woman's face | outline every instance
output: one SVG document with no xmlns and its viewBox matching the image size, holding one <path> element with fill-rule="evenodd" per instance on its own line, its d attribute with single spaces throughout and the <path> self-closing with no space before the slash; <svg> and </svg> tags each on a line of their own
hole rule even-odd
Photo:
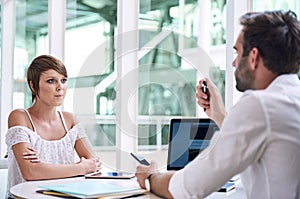
<svg viewBox="0 0 300 199">
<path fill-rule="evenodd" d="M 62 103 L 66 94 L 67 90 L 67 78 L 63 75 L 59 73 L 54 70 L 51 69 L 41 73 L 39 84 L 39 93 L 36 100 L 40 103 L 43 103 L 50 106 L 60 106 Z"/>
</svg>

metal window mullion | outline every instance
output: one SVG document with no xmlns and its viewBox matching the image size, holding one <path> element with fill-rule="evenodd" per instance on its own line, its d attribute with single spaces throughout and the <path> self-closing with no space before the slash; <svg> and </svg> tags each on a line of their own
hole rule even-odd
<svg viewBox="0 0 300 199">
<path fill-rule="evenodd" d="M 7 130 L 7 126 L 8 116 L 13 107 L 13 84 L 14 76 L 13 78 L 14 58 L 14 45 L 16 26 L 16 4 L 15 0 L 3 0 L 2 3 L 1 15 L 2 25 L 1 30 L 2 28 L 1 55 L 1 98 L 0 118 L 1 120 L 1 136 L 0 140 L 1 146 L 0 153 L 2 158 L 6 152 L 5 135 Z"/>
<path fill-rule="evenodd" d="M 225 106 L 227 111 L 232 105 L 233 103 L 233 69 L 232 65 L 233 55 L 233 50 L 232 50 L 234 43 L 234 23 L 232 23 L 234 20 L 234 0 L 229 0 L 227 1 L 226 10 L 226 61 L 225 82 Z"/>
<path fill-rule="evenodd" d="M 139 0 L 123 1 L 125 0 L 117 0 L 117 27 L 118 31 L 117 40 L 117 79 L 116 88 L 117 92 L 116 105 L 116 161 L 117 169 L 126 170 L 131 170 L 135 168 L 135 161 L 128 161 L 128 157 L 131 160 L 129 153 L 131 152 L 135 152 L 137 148 L 138 126 L 137 118 L 138 112 L 138 41 L 139 43 L 138 34 Z"/>
<path fill-rule="evenodd" d="M 65 37 L 66 17 L 66 1 L 68 0 L 48 0 L 48 21 L 49 41 L 49 50 L 50 54 L 64 61 L 65 47 Z"/>
<path fill-rule="evenodd" d="M 198 39 L 197 44 L 199 49 L 200 48 L 209 55 L 210 55 L 210 25 L 211 5 L 211 1 L 209 0 L 198 0 L 198 34 Z M 209 77 L 209 68 L 201 68 L 201 72 L 198 68 L 197 75 L 197 80 L 196 85 L 198 85 L 199 80 L 203 78 L 204 77 Z M 197 101 L 196 103 L 196 117 L 207 117 L 202 108 L 198 106 Z"/>
<path fill-rule="evenodd" d="M 229 110 L 233 105 L 239 98 L 240 96 L 242 94 L 235 89 L 235 80 L 233 75 L 233 71 L 232 62 L 234 58 L 233 53 L 234 40 L 236 39 L 238 35 L 240 30 L 239 19 L 241 15 L 245 13 L 251 9 L 251 4 L 249 0 L 227 0 L 226 15 L 226 62 L 225 85 L 225 104 L 226 110 Z"/>
</svg>

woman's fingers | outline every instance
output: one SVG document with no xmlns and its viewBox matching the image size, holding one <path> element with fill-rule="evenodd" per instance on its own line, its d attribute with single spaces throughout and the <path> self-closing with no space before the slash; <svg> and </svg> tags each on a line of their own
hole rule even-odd
<svg viewBox="0 0 300 199">
<path fill-rule="evenodd" d="M 23 153 L 23 158 L 27 160 L 30 160 L 30 162 L 36 163 L 40 162 L 40 159 L 39 158 L 36 150 L 30 146 L 31 147 L 27 147 L 26 149 L 27 151 Z"/>
</svg>

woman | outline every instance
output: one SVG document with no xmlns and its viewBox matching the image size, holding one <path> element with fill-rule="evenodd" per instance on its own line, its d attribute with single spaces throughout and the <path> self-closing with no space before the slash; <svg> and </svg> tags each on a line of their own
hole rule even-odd
<svg viewBox="0 0 300 199">
<path fill-rule="evenodd" d="M 11 197 L 8 190 L 13 186 L 24 181 L 61 178 L 82 175 L 100 170 L 101 164 L 95 155 L 82 126 L 78 122 L 72 113 L 57 110 L 58 106 L 62 105 L 67 89 L 67 72 L 63 63 L 54 57 L 49 55 L 41 55 L 33 60 L 27 71 L 27 81 L 32 93 L 32 106 L 27 109 L 16 109 L 11 112 L 8 119 L 8 131 L 6 135 L 6 142 L 8 149 L 9 164 L 8 173 L 8 178 L 7 197 Z M 79 162 L 74 163 L 74 148 L 80 158 Z"/>
</svg>

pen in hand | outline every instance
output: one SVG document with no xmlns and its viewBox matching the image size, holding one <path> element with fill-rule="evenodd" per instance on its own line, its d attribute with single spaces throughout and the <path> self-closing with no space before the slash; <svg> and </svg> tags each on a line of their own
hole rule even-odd
<svg viewBox="0 0 300 199">
<path fill-rule="evenodd" d="M 207 100 L 209 100 L 209 95 L 207 86 L 207 82 L 204 80 L 202 81 L 202 85 L 201 89 L 202 87 L 202 92 L 206 94 L 207 94 L 208 98 L 207 96 Z M 206 108 L 204 108 L 204 113 L 206 110 Z"/>
</svg>

